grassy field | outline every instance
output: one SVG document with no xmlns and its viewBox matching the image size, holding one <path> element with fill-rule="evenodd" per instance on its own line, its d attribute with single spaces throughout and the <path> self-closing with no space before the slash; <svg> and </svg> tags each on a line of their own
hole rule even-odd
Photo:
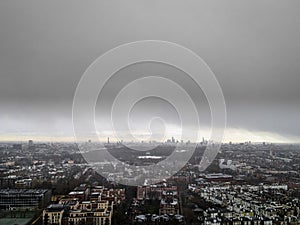
<svg viewBox="0 0 300 225">
<path fill-rule="evenodd" d="M 3 225 L 25 225 L 29 223 L 33 218 L 35 214 L 35 212 L 22 212 L 12 211 L 14 212 L 9 212 L 1 213 L 0 224 Z"/>
<path fill-rule="evenodd" d="M 30 222 L 32 218 L 1 218 L 0 220 L 0 224 L 3 225 L 25 225 L 29 223 Z"/>
</svg>

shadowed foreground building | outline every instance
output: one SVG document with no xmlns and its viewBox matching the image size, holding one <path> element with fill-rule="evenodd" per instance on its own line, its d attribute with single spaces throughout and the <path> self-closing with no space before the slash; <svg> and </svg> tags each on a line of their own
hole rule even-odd
<svg viewBox="0 0 300 225">
<path fill-rule="evenodd" d="M 0 209 L 3 210 L 26 210 L 33 211 L 35 210 L 44 208 L 50 202 L 51 198 L 51 191 L 46 189 L 0 189 Z"/>
<path fill-rule="evenodd" d="M 62 223 L 63 216 L 65 209 L 64 205 L 58 204 L 53 204 L 49 206 L 43 211 L 43 217 L 44 225 L 50 225 L 54 224 L 61 225 Z"/>
</svg>

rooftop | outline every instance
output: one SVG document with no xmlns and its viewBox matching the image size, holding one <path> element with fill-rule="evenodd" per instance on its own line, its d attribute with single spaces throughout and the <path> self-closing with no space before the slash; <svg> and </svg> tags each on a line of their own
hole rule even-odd
<svg viewBox="0 0 300 225">
<path fill-rule="evenodd" d="M 6 195 L 13 194 L 43 194 L 49 191 L 48 189 L 0 189 L 0 194 L 8 194 Z"/>
</svg>

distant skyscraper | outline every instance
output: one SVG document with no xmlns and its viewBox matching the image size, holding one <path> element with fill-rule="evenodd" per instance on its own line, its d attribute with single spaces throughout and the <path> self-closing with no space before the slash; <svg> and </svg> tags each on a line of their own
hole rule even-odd
<svg viewBox="0 0 300 225">
<path fill-rule="evenodd" d="M 29 140 L 28 143 L 29 146 L 33 146 L 33 140 Z"/>
</svg>

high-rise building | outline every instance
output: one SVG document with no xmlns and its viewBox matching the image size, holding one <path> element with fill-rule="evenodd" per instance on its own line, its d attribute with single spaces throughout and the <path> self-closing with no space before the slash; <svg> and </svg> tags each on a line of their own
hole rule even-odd
<svg viewBox="0 0 300 225">
<path fill-rule="evenodd" d="M 34 142 L 33 144 L 33 140 L 29 140 L 28 143 L 29 146 L 33 146 Z"/>
</svg>

